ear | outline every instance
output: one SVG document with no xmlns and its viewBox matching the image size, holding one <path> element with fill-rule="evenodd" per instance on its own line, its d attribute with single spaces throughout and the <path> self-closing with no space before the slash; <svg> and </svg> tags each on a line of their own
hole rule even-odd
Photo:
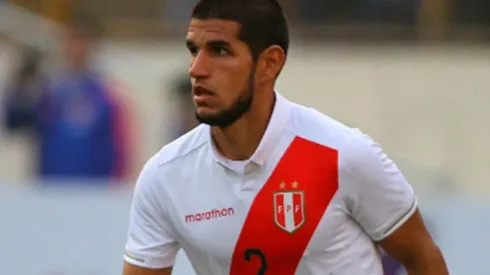
<svg viewBox="0 0 490 275">
<path fill-rule="evenodd" d="M 284 50 L 280 47 L 276 45 L 272 45 L 263 51 L 258 60 L 257 65 L 257 72 L 259 77 L 259 81 L 262 83 L 270 82 L 274 82 L 282 69 L 284 65 L 286 57 Z"/>
</svg>

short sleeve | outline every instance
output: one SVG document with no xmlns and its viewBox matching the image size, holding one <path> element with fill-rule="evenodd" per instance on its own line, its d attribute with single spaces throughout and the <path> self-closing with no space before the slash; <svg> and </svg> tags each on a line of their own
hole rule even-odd
<svg viewBox="0 0 490 275">
<path fill-rule="evenodd" d="M 130 213 L 129 230 L 125 249 L 124 260 L 129 263 L 138 266 L 154 269 L 164 268 L 173 266 L 178 251 L 180 247 L 172 236 L 171 226 L 169 224 L 161 202 L 157 200 L 155 189 L 157 185 L 157 174 L 158 164 L 153 158 L 145 166 L 138 179 L 134 193 Z"/>
<path fill-rule="evenodd" d="M 348 146 L 346 159 L 342 165 L 345 170 L 347 187 L 345 196 L 346 200 L 346 204 L 354 220 L 369 234 L 373 241 L 380 241 L 395 231 L 406 221 L 410 218 L 417 208 L 417 201 L 414 191 L 394 162 L 384 153 L 380 146 L 367 136 L 361 134 L 357 139 Z"/>
</svg>

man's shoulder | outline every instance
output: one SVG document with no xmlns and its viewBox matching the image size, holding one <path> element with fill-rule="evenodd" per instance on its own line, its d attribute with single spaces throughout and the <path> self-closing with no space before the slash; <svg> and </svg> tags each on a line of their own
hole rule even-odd
<svg viewBox="0 0 490 275">
<path fill-rule="evenodd" d="M 368 135 L 358 128 L 349 126 L 340 121 L 333 118 L 315 109 L 293 103 L 293 110 L 292 120 L 289 126 L 296 136 L 332 149 L 338 151 L 339 159 L 341 166 L 345 165 L 350 166 L 355 165 L 356 162 L 361 160 L 364 156 L 369 155 L 379 147 Z"/>
<path fill-rule="evenodd" d="M 178 159 L 189 157 L 196 151 L 200 148 L 207 144 L 209 132 L 209 127 L 203 124 L 202 124 L 171 142 L 163 147 L 156 155 L 156 160 L 159 166 L 168 165 Z"/>
<path fill-rule="evenodd" d="M 154 196 L 154 194 L 163 194 L 162 187 L 167 185 L 163 182 L 178 182 L 179 178 L 180 177 L 175 175 L 181 175 L 183 171 L 182 169 L 188 169 L 189 165 L 182 163 L 185 162 L 187 157 L 194 157 L 193 153 L 196 152 L 206 144 L 207 140 L 203 135 L 207 133 L 206 128 L 202 126 L 199 126 L 168 144 L 146 161 L 144 166 L 141 171 L 136 184 L 136 191 L 138 191 L 146 196 Z M 147 191 L 152 189 L 152 192 Z"/>
<path fill-rule="evenodd" d="M 321 112 L 316 109 L 293 103 L 292 121 L 289 125 L 290 129 L 295 135 L 310 141 L 339 150 L 360 137 L 362 133 L 359 129 L 349 126 L 344 123 Z"/>
</svg>

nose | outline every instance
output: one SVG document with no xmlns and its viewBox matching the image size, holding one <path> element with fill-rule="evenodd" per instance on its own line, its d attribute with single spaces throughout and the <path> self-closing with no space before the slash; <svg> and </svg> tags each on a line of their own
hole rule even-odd
<svg viewBox="0 0 490 275">
<path fill-rule="evenodd" d="M 192 79 L 204 79 L 209 77 L 210 73 L 208 68 L 209 64 L 209 60 L 208 59 L 204 53 L 201 52 L 192 58 L 189 70 L 189 74 Z"/>
</svg>

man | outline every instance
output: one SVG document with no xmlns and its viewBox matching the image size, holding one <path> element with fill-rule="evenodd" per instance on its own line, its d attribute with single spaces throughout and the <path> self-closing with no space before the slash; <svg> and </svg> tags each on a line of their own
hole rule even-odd
<svg viewBox="0 0 490 275">
<path fill-rule="evenodd" d="M 418 210 L 414 192 L 395 165 L 370 138 L 314 110 L 290 102 L 274 90 L 275 81 L 285 63 L 289 41 L 286 20 L 276 0 L 201 0 L 194 9 L 187 36 L 187 46 L 192 56 L 189 71 L 193 87 L 193 96 L 197 118 L 203 124 L 162 149 L 145 166 L 136 185 L 130 217 L 129 235 L 125 254 L 124 275 L 170 275 L 178 249 L 183 248 L 198 275 L 244 274 L 279 275 L 361 274 L 378 275 L 383 273 L 378 244 L 402 263 L 410 274 L 425 275 L 448 275 L 442 255 L 425 228 Z"/>
<path fill-rule="evenodd" d="M 108 82 L 94 67 L 92 61 L 92 51 L 98 32 L 95 22 L 86 18 L 76 17 L 69 25 L 67 35 L 63 45 L 67 63 L 62 75 L 54 77 L 47 83 L 37 83 L 15 84 L 8 92 L 6 104 L 6 125 L 12 131 L 22 128 L 34 129 L 36 141 L 39 147 L 37 173 L 44 184 L 61 183 L 88 183 L 87 179 L 97 184 L 113 183 L 108 180 L 121 180 L 129 174 L 129 132 L 127 126 L 127 110 Z"/>
</svg>

